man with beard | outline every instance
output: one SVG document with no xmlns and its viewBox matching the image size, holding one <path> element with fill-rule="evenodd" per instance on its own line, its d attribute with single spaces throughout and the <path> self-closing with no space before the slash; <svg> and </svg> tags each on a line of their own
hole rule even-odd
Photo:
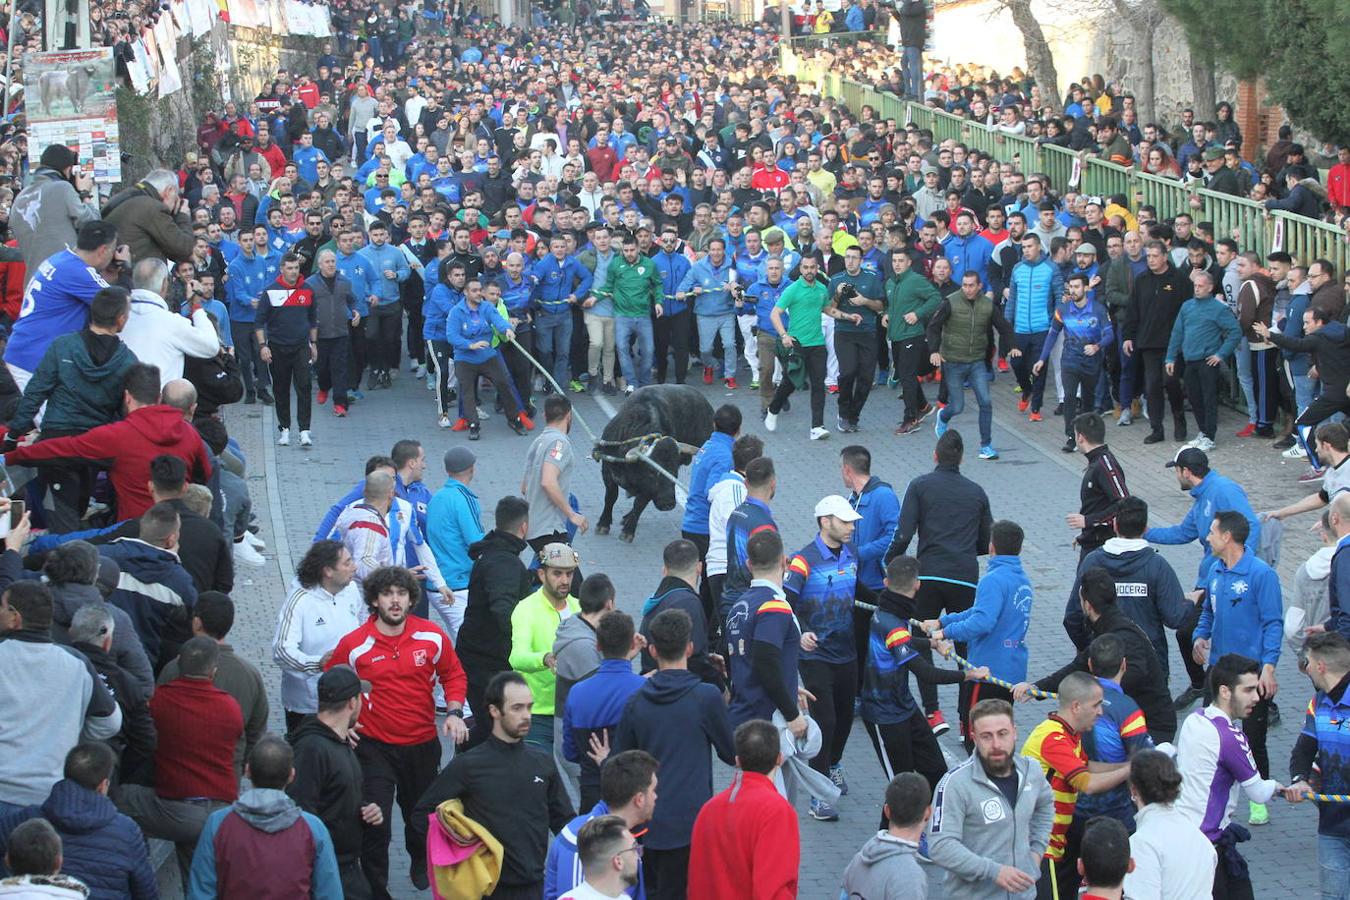
<svg viewBox="0 0 1350 900">
<path fill-rule="evenodd" d="M 363 691 L 362 736 L 356 752 L 363 772 L 363 796 L 380 807 L 380 819 L 365 825 L 361 850 L 361 866 L 375 897 L 387 897 L 388 867 L 392 806 L 396 796 L 403 816 L 412 877 L 425 885 L 425 824 L 420 834 L 413 827 L 413 806 L 436 775 L 441 753 L 432 691 L 438 682 L 443 687 L 448 714 L 438 731 L 463 744 L 469 734 L 462 720 L 466 678 L 448 635 L 438 625 L 409 612 L 422 590 L 414 574 L 402 567 L 388 566 L 374 570 L 362 583 L 364 598 L 373 615 L 365 624 L 341 638 L 325 666 L 329 668 L 346 663 L 355 669 L 360 679 L 370 683 L 370 690 Z"/>
<path fill-rule="evenodd" d="M 491 896 L 508 900 L 538 900 L 542 893 L 549 832 L 559 832 L 575 816 L 551 754 L 525 743 L 524 739 L 531 729 L 533 695 L 524 677 L 517 672 L 501 672 L 492 679 L 485 692 L 486 709 L 477 712 L 492 717 L 492 736 L 468 752 L 456 755 L 423 793 L 410 817 L 410 842 L 425 847 L 429 816 L 447 799 L 457 798 L 463 801 L 465 815 L 483 826 L 503 844 L 504 856 L 500 880 Z M 425 866 L 414 865 L 411 875 L 414 885 L 425 891 L 428 885 Z"/>
<path fill-rule="evenodd" d="M 1018 739 L 1011 705 L 1003 700 L 991 699 L 978 702 L 969 713 L 969 730 L 975 745 L 975 755 L 943 777 L 935 792 L 928 842 L 929 858 L 948 871 L 947 896 L 958 899 L 988 896 L 994 891 L 984 882 L 991 882 L 1008 897 L 1025 900 L 1035 896 L 1036 883 L 1054 819 L 1054 796 L 1038 764 L 1027 756 L 1014 755 Z"/>
</svg>

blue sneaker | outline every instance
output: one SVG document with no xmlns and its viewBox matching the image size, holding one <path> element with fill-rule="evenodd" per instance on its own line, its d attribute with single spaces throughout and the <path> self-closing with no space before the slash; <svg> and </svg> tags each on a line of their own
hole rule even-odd
<svg viewBox="0 0 1350 900">
<path fill-rule="evenodd" d="M 978 457 L 983 460 L 994 460 L 999 458 L 999 455 L 996 449 L 991 445 L 985 445 L 980 448 Z"/>
<path fill-rule="evenodd" d="M 943 417 L 941 408 L 935 417 L 935 425 L 934 427 L 935 435 L 940 438 L 948 429 L 948 423 Z"/>
<path fill-rule="evenodd" d="M 353 390 L 349 392 L 349 399 L 360 401 L 365 399 L 365 396 L 363 392 L 359 390 Z"/>
<path fill-rule="evenodd" d="M 837 810 L 830 804 L 823 800 L 816 798 L 812 798 L 810 804 L 810 815 L 815 819 L 819 821 L 839 821 L 839 816 Z"/>
<path fill-rule="evenodd" d="M 848 784 L 841 765 L 834 765 L 829 767 L 829 776 L 832 782 L 840 791 L 841 796 L 848 795 Z"/>
</svg>

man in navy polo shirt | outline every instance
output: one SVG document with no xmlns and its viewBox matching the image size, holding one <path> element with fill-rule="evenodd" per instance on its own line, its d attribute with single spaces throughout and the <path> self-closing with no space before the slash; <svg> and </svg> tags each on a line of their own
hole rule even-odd
<svg viewBox="0 0 1350 900">
<path fill-rule="evenodd" d="M 821 727 L 822 749 L 811 763 L 813 768 L 831 778 L 843 794 L 848 791 L 840 762 L 853 721 L 854 703 L 858 688 L 857 657 L 853 626 L 854 598 L 859 589 L 872 596 L 857 580 L 857 558 L 849 547 L 859 515 L 842 495 L 830 495 L 819 501 L 813 512 L 819 529 L 818 537 L 791 558 L 784 587 L 791 605 L 804 626 L 800 671 L 804 688 L 814 696 L 809 712 Z M 838 813 L 826 800 L 812 797 L 811 816 L 822 821 L 837 821 Z"/>
</svg>

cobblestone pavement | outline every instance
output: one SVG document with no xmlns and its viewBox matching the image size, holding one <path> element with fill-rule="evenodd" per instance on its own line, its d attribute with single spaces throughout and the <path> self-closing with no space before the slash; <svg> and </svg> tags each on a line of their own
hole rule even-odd
<svg viewBox="0 0 1350 900">
<path fill-rule="evenodd" d="M 282 731 L 278 673 L 268 650 L 285 589 L 323 511 L 359 479 L 364 460 L 405 437 L 419 438 L 428 449 L 428 481 L 435 490 L 443 480 L 438 461 L 446 448 L 467 436 L 437 429 L 431 395 L 404 371 L 391 391 L 372 391 L 341 421 L 326 407 L 315 407 L 314 448 L 275 447 L 272 410 L 262 406 L 231 408 L 229 425 L 247 452 L 253 501 L 268 545 L 266 568 L 240 571 L 235 594 L 239 612 L 231 639 L 237 651 L 263 668 L 273 702 L 273 729 Z M 1002 455 L 997 462 L 967 461 L 962 470 L 986 487 L 996 518 L 1014 518 L 1027 530 L 1024 564 L 1037 592 L 1030 633 L 1032 678 L 1057 668 L 1072 648 L 1059 623 L 1077 558 L 1063 516 L 1077 508 L 1082 458 L 1061 453 L 1062 426 L 1056 418 L 1035 425 L 1017 413 L 1012 377 L 1002 374 L 995 383 L 995 442 Z M 745 388 L 735 392 L 703 387 L 711 403 L 735 402 L 747 413 L 747 430 L 763 435 L 780 471 L 775 514 L 790 550 L 813 538 L 811 508 L 822 495 L 842 491 L 837 457 L 844 435 L 817 444 L 807 441 L 807 402 L 803 396 L 771 436 L 759 422 L 757 396 Z M 861 725 L 857 726 L 844 759 L 852 791 L 841 802 L 839 823 L 818 823 L 802 813 L 801 897 L 837 898 L 841 872 L 857 848 L 875 829 L 885 780 Z M 1315 812 L 1309 803 L 1295 808 L 1281 801 L 1271 804 L 1271 821 L 1244 847 L 1259 897 L 1311 896 L 1316 891 Z M 679 510 L 663 514 L 648 508 L 633 544 L 587 534 L 576 543 L 586 572 L 606 571 L 618 587 L 619 607 L 635 615 L 659 579 L 661 548 L 679 533 Z M 1244 482 L 1258 511 L 1292 501 L 1310 490 L 1295 481 L 1304 465 L 1285 462 L 1264 442 L 1231 438 L 1239 423 L 1228 410 L 1221 420 L 1219 448 L 1212 454 L 1213 467 Z M 901 493 L 910 479 L 932 468 L 933 431 L 898 438 L 891 434 L 901 411 L 893 388 L 876 388 L 863 414 L 863 432 L 848 437 L 873 451 L 874 471 Z M 1149 500 L 1155 524 L 1178 522 L 1190 505 L 1164 464 L 1177 449 L 1171 441 L 1145 448 L 1145 424 L 1119 429 L 1109 420 L 1108 439 L 1123 464 L 1131 491 Z M 502 494 L 518 491 L 527 438 L 513 435 L 499 418 L 483 424 L 475 488 L 490 526 L 491 511 Z M 1287 652 L 1278 668 L 1284 721 L 1270 731 L 1270 754 L 1276 779 L 1287 779 L 1287 761 L 1311 689 Z M 603 495 L 599 466 L 584 458 L 590 446 L 581 427 L 572 431 L 579 458 L 573 488 L 593 523 Z M 1288 528 L 1280 571 L 1288 586 L 1298 565 L 1315 549 L 1309 514 Z M 576 407 L 597 433 L 614 410 L 606 398 L 579 396 Z M 1163 549 L 1183 580 L 1193 577 L 1200 550 L 1194 545 Z M 405 876 L 407 858 L 396 838 L 391 864 L 395 896 L 417 896 Z M 1018 707 L 1018 727 L 1024 736 L 1048 711 L 1045 703 L 1028 703 Z M 965 432 L 971 458 L 976 435 L 973 396 L 953 426 Z M 959 759 L 963 753 L 954 732 L 941 741 L 950 758 Z M 955 688 L 942 688 L 943 708 L 954 717 Z M 1174 647 L 1172 694 L 1183 688 Z M 730 772 L 720 766 L 719 783 L 726 783 Z M 834 423 L 833 401 L 828 403 L 827 421 Z"/>
</svg>

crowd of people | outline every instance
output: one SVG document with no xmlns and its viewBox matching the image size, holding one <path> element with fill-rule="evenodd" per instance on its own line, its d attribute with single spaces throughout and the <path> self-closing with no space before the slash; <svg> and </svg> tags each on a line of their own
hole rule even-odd
<svg viewBox="0 0 1350 900">
<path fill-rule="evenodd" d="M 1347 789 L 1340 725 L 1350 652 L 1341 592 L 1350 588 L 1350 465 L 1347 288 L 1330 260 L 1254 254 L 1191 208 L 1168 210 L 1053 189 L 1047 176 L 822 95 L 776 71 L 773 30 L 725 24 L 505 28 L 461 4 L 395 10 L 334 5 L 335 39 L 309 71 L 280 71 L 258 98 L 205 114 L 194 153 L 101 200 L 70 147 L 47 146 L 12 198 L 8 322 L 0 378 L 4 467 L 33 476 L 0 505 L 0 856 L 0 896 L 157 897 L 146 837 L 172 842 L 186 896 L 388 897 L 396 805 L 415 887 L 445 896 L 531 898 L 797 896 L 800 850 L 795 802 L 830 823 L 850 789 L 842 758 L 859 717 L 886 779 L 879 830 L 840 873 L 844 896 L 919 898 L 941 871 L 947 896 L 1251 897 L 1237 798 L 1247 796 L 1247 827 L 1269 823 L 1268 801 Z M 768 433 L 789 425 L 794 392 L 809 392 L 809 440 L 860 432 L 872 390 L 899 386 L 893 441 L 934 424 L 934 470 L 895 490 L 860 443 L 829 456 L 844 491 L 819 486 L 806 545 L 786 544 L 774 515 L 775 463 L 734 402 L 720 406 L 694 463 L 681 537 L 667 543 L 639 617 L 617 610 L 615 583 L 571 546 L 590 524 L 573 502 L 572 394 L 622 395 L 692 377 L 753 395 Z M 820 50 L 849 71 L 884 58 L 882 89 L 938 103 L 1010 133 L 1041 135 L 1114 161 L 1150 167 L 1157 156 L 1212 188 L 1320 216 L 1344 213 L 1350 150 L 1322 186 L 1299 145 L 1271 148 L 1264 173 L 1245 170 L 1231 108 L 1182 131 L 1136 122 L 1128 93 L 1093 85 L 1070 90 L 1067 126 L 1042 115 L 1035 85 L 923 72 L 924 4 L 861 1 L 837 16 L 851 32 L 899 21 L 899 51 L 850 44 Z M 272 704 L 257 663 L 233 652 L 235 565 L 264 565 L 241 446 L 228 431 L 243 405 L 273 405 L 278 446 L 340 440 L 402 375 L 433 395 L 406 411 L 448 430 L 443 455 L 403 438 L 320 521 L 279 612 L 271 659 L 281 669 L 285 735 L 267 733 Z M 1026 637 L 1036 590 L 1021 561 L 1025 526 L 995 513 L 964 461 L 997 459 L 990 387 L 1007 369 L 1030 425 L 1060 415 L 1066 451 L 1086 460 L 1081 507 L 1067 517 L 1081 554 L 1063 619 L 1076 656 L 1035 681 Z M 1210 465 L 1230 365 L 1249 418 L 1236 439 L 1271 439 L 1288 459 L 1308 459 L 1306 499 L 1257 515 L 1242 485 Z M 1165 442 L 1170 411 L 1176 482 L 1194 501 L 1182 523 L 1156 525 L 1107 442 L 1107 430 L 1147 420 L 1146 444 Z M 496 417 L 528 440 L 520 489 L 486 511 L 472 486 L 480 461 L 470 445 Z M 1265 736 L 1278 721 L 1276 664 L 1292 648 L 1315 689 L 1285 779 L 1273 776 Z M 1284 519 L 1319 510 L 1325 544 L 1286 590 L 1270 565 Z M 1324 897 L 1350 897 L 1344 807 L 1320 805 L 1317 846 Z M 960 684 L 955 720 L 969 759 L 948 767 L 938 685 Z M 1150 545 L 1198 543 L 1200 566 L 1186 583 Z M 1019 739 L 1012 702 L 1051 698 L 1056 711 Z M 978 444 L 956 430 L 968 387 L 978 408 Z M 1167 694 L 1173 643 L 1189 680 L 1180 697 Z M 730 788 L 714 794 L 715 757 L 736 772 Z"/>
</svg>

